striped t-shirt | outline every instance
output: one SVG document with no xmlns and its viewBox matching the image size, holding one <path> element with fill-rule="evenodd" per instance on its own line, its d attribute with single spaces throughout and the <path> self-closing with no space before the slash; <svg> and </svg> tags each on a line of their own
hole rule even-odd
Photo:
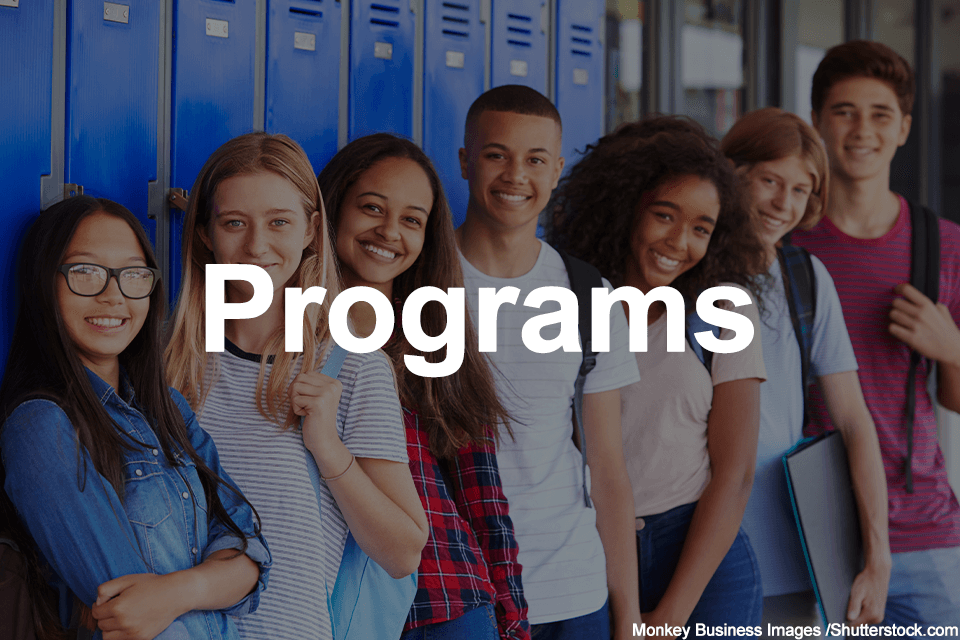
<svg viewBox="0 0 960 640">
<path fill-rule="evenodd" d="M 927 390 L 928 371 L 925 362 L 920 366 L 916 380 L 916 410 L 913 463 L 914 495 L 906 493 L 905 461 L 907 448 L 906 427 L 904 417 L 909 348 L 888 332 L 894 286 L 910 281 L 911 243 L 911 225 L 909 207 L 901 197 L 901 211 L 892 229 L 877 239 L 863 239 L 847 236 L 826 217 L 811 231 L 794 233 L 792 241 L 820 258 L 834 279 L 859 367 L 859 376 L 865 399 L 876 426 L 888 485 L 891 551 L 900 552 L 960 546 L 960 505 L 950 486 L 942 452 L 939 446 L 934 408 Z M 960 322 L 960 227 L 942 218 L 939 222 L 941 241 L 939 301 L 947 306 L 955 323 Z M 814 432 L 832 427 L 819 387 L 813 386 L 809 398 Z"/>
<path fill-rule="evenodd" d="M 215 359 L 219 359 L 219 372 L 202 408 L 197 412 L 200 425 L 213 437 L 220 455 L 221 463 L 261 516 L 263 534 L 270 546 L 274 562 L 267 590 L 263 592 L 257 612 L 237 620 L 241 638 L 291 640 L 332 638 L 326 595 L 335 582 L 348 530 L 347 525 L 326 483 L 320 480 L 321 498 L 319 509 L 305 457 L 309 454 L 297 429 L 283 430 L 260 414 L 256 408 L 255 392 L 260 366 L 260 355 L 248 354 L 227 341 L 225 353 L 211 356 L 210 376 L 216 368 Z M 391 368 L 382 352 L 348 355 L 339 376 L 343 389 L 337 415 L 338 432 L 345 445 L 357 458 L 377 458 L 407 463 L 406 440 Z"/>
<path fill-rule="evenodd" d="M 583 353 L 559 350 L 544 355 L 531 352 L 522 342 L 522 327 L 529 319 L 560 310 L 557 301 L 546 301 L 539 309 L 522 305 L 528 293 L 539 287 L 569 287 L 569 279 L 559 253 L 543 242 L 537 261 L 528 274 L 515 278 L 495 278 L 482 273 L 460 255 L 471 318 L 477 323 L 478 288 L 516 286 L 520 291 L 517 305 L 501 305 L 498 316 L 496 352 L 487 354 L 495 366 L 498 394 L 513 418 L 513 438 L 502 438 L 497 456 L 503 488 L 514 525 L 530 624 L 541 624 L 583 616 L 599 610 L 607 599 L 605 554 L 596 526 L 596 511 L 584 505 L 581 455 L 573 443 L 571 400 Z M 622 306 L 614 303 L 611 310 L 611 351 L 597 355 L 596 367 L 586 378 L 585 393 L 589 394 L 622 388 L 640 380 L 636 362 L 628 347 L 628 329 Z M 557 338 L 560 324 L 548 324 L 539 331 L 542 340 Z"/>
</svg>

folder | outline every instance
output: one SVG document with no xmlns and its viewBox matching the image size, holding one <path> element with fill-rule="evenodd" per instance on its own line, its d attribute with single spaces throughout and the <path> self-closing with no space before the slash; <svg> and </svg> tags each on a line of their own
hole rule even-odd
<svg viewBox="0 0 960 640">
<path fill-rule="evenodd" d="M 863 567 L 862 541 L 856 501 L 851 482 L 846 449 L 839 431 L 830 431 L 821 435 L 802 440 L 783 456 L 789 494 L 809 573 L 825 625 L 845 622 L 850 592 L 855 578 Z"/>
</svg>

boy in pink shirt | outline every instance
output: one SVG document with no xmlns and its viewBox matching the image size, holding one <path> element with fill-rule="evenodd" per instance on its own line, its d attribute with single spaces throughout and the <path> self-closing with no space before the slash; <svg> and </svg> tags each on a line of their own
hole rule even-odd
<svg viewBox="0 0 960 640">
<path fill-rule="evenodd" d="M 915 79 L 908 63 L 887 46 L 874 42 L 856 41 L 830 48 L 814 76 L 812 92 L 812 121 L 826 144 L 831 170 L 831 192 L 825 219 L 810 231 L 794 233 L 793 241 L 821 259 L 834 278 L 859 366 L 860 381 L 878 433 L 888 487 L 892 566 L 884 624 L 960 625 L 960 505 L 949 484 L 943 456 L 938 444 L 934 405 L 927 391 L 928 362 L 937 362 L 937 399 L 946 409 L 960 409 L 960 226 L 939 219 L 941 250 L 938 304 L 910 285 L 911 243 L 910 204 L 889 188 L 890 164 L 897 148 L 905 143 L 910 131 Z M 907 454 L 906 384 L 911 349 L 925 357 L 917 371 L 912 460 Z M 816 387 L 811 389 L 811 418 L 814 431 L 833 428 Z M 907 487 L 907 464 L 912 472 L 913 491 Z"/>
</svg>

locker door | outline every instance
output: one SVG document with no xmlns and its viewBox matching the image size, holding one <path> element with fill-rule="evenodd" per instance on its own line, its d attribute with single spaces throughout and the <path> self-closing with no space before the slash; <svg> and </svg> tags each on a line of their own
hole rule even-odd
<svg viewBox="0 0 960 640">
<path fill-rule="evenodd" d="M 337 151 L 338 133 L 338 94 L 339 80 L 341 5 L 334 0 L 269 0 L 267 20 L 267 51 L 265 131 L 287 134 L 303 146 L 317 173 Z"/>
<path fill-rule="evenodd" d="M 70 0 L 67 11 L 65 182 L 83 185 L 85 194 L 115 200 L 130 209 L 139 219 L 155 243 L 156 221 L 148 219 L 148 183 L 157 179 L 158 88 L 161 4 L 153 0 L 120 0 L 113 2 L 98 0 Z"/>
<path fill-rule="evenodd" d="M 491 82 L 492 87 L 508 84 L 522 84 L 535 89 L 543 94 L 547 94 L 547 71 L 548 53 L 547 30 L 547 8 L 545 0 L 493 0 Z"/>
<path fill-rule="evenodd" d="M 391 132 L 412 139 L 413 127 L 413 65 L 415 21 L 411 0 L 351 0 L 351 22 L 348 136 L 350 140 L 379 131 Z"/>
<path fill-rule="evenodd" d="M 595 143 L 603 133 L 603 45 L 600 39 L 600 29 L 604 28 L 604 3 L 600 0 L 558 0 L 556 87 L 556 104 L 564 124 L 576 122 L 576 126 L 563 127 L 563 153 L 568 168 L 576 163 L 587 144 Z"/>
<path fill-rule="evenodd" d="M 189 190 L 208 156 L 229 139 L 253 130 L 255 93 L 254 76 L 256 37 L 256 0 L 174 0 L 173 33 L 171 187 Z M 181 277 L 182 213 L 172 209 L 170 224 L 171 270 L 170 295 L 175 298 Z"/>
<path fill-rule="evenodd" d="M 468 199 L 468 183 L 461 178 L 457 151 L 462 145 L 466 115 L 471 104 L 484 90 L 485 29 L 480 20 L 480 0 L 427 0 L 424 52 L 424 72 L 423 147 L 434 163 L 441 178 L 452 211 L 455 227 L 464 221 Z"/>
<path fill-rule="evenodd" d="M 37 2 L 0 2 L 0 61 L 0 83 L 7 98 L 0 101 L 0 188 L 4 196 L 4 205 L 0 214 L 4 231 L 0 235 L 0 359 L 0 376 L 8 353 L 17 310 L 17 259 L 19 245 L 27 228 L 41 208 L 41 176 L 51 172 L 51 89 L 54 13 L 52 0 Z"/>
</svg>

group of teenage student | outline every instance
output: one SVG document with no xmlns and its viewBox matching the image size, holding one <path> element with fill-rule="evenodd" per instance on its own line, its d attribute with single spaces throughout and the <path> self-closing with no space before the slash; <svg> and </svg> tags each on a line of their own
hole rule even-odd
<svg viewBox="0 0 960 640">
<path fill-rule="evenodd" d="M 960 226 L 940 220 L 939 303 L 910 286 L 910 205 L 889 189 L 890 161 L 909 133 L 914 84 L 908 63 L 884 45 L 859 40 L 830 49 L 813 78 L 813 125 L 773 107 L 746 114 L 718 144 L 690 119 L 652 116 L 603 136 L 563 177 L 560 116 L 547 98 L 523 86 L 498 86 L 479 97 L 468 112 L 459 166 L 471 192 L 465 222 L 455 231 L 437 172 L 417 145 L 385 133 L 348 143 L 316 176 L 303 151 L 287 136 L 253 133 L 231 140 L 211 155 L 194 183 L 184 224 L 182 291 L 168 325 L 157 261 L 137 219 L 117 204 L 80 195 L 41 212 L 22 245 L 18 318 L 0 392 L 4 535 L 21 553 L 31 613 L 17 622 L 43 638 L 65 637 L 64 627 L 106 638 L 334 638 L 330 596 L 349 537 L 394 579 L 416 573 L 417 589 L 401 638 L 633 638 L 633 625 L 708 625 L 716 636 L 735 636 L 737 626 L 820 624 L 779 457 L 807 433 L 836 427 L 845 442 L 863 537 L 864 562 L 847 606 L 850 623 L 957 624 L 960 613 L 960 507 L 948 484 L 927 379 L 936 361 L 938 399 L 947 408 L 960 410 Z M 500 305 L 495 353 L 477 349 L 478 288 L 570 287 L 570 256 L 597 267 L 606 287 L 674 287 L 691 303 L 705 288 L 726 284 L 749 292 L 753 304 L 736 307 L 756 328 L 754 341 L 739 353 L 667 352 L 667 305 L 611 308 L 611 344 L 584 379 L 576 441 L 574 409 L 583 353 L 532 353 L 521 341 L 523 323 L 560 306 Z M 466 288 L 468 316 L 464 365 L 450 377 L 424 378 L 405 370 L 403 355 L 421 355 L 398 326 L 382 352 L 347 355 L 338 376 L 318 372 L 332 351 L 327 312 L 336 293 L 353 286 L 375 287 L 399 308 L 417 287 Z M 204 350 L 205 264 L 249 263 L 266 269 L 277 292 L 266 314 L 227 322 L 224 353 Z M 325 287 L 325 303 L 305 308 L 303 354 L 283 351 L 283 287 Z M 924 357 L 917 374 L 910 457 L 904 411 L 911 349 Z M 374 309 L 361 302 L 350 311 L 354 334 L 368 336 L 376 326 Z M 443 333 L 444 310 L 428 304 L 420 321 L 429 336 Z M 647 323 L 647 351 L 628 351 L 629 322 Z M 249 282 L 229 281 L 225 300 L 240 303 L 253 295 Z M 549 244 L 537 238 L 538 219 L 547 210 Z M 807 264 L 808 283 L 796 282 L 796 260 Z M 810 293 L 788 302 L 788 292 L 803 285 Z"/>
</svg>

